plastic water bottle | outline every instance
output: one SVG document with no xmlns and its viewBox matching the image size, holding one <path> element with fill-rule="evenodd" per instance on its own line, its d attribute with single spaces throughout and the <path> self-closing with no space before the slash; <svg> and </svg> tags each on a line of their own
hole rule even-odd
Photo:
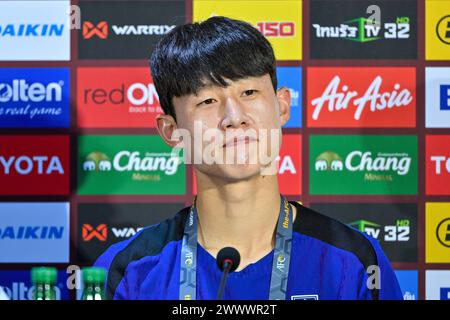
<svg viewBox="0 0 450 320">
<path fill-rule="evenodd" d="M 102 268 L 94 267 L 86 267 L 82 269 L 84 288 L 84 292 L 83 290 L 82 300 L 105 300 L 104 288 L 106 276 L 106 270 Z"/>
<path fill-rule="evenodd" d="M 48 267 L 36 267 L 32 269 L 31 274 L 32 282 L 34 286 L 34 290 L 33 299 L 36 300 L 56 300 L 56 292 L 55 287 L 57 280 L 57 272 L 56 268 Z"/>
</svg>

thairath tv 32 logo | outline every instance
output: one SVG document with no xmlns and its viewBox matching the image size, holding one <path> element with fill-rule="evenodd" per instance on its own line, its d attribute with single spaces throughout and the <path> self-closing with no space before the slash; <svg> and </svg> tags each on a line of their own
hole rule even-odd
<svg viewBox="0 0 450 320">
<path fill-rule="evenodd" d="M 316 38 L 338 38 L 362 43 L 379 40 L 380 39 L 408 39 L 410 36 L 410 21 L 409 17 L 398 17 L 392 22 L 381 23 L 373 19 L 370 19 L 363 17 L 352 19 L 342 23 L 338 26 L 328 26 L 317 24 L 312 24 Z"/>
</svg>

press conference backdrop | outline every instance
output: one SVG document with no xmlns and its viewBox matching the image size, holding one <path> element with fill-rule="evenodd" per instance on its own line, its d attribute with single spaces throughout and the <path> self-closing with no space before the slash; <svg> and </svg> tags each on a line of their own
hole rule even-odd
<svg viewBox="0 0 450 320">
<path fill-rule="evenodd" d="M 62 299 L 73 297 L 65 285 L 68 265 L 90 265 L 110 244 L 129 238 L 141 228 L 171 216 L 179 209 L 191 203 L 195 191 L 192 167 L 178 163 L 158 136 L 155 127 L 155 117 L 161 110 L 147 62 L 155 43 L 175 25 L 206 19 L 213 15 L 223 15 L 248 21 L 268 38 L 276 51 L 279 86 L 289 86 L 292 96 L 291 120 L 285 125 L 279 165 L 279 180 L 283 194 L 377 238 L 395 268 L 406 299 L 450 299 L 450 0 L 411 0 L 199 1 L 61 1 L 0 1 L 0 284 L 13 299 L 30 299 L 32 290 L 29 278 L 29 268 L 38 265 L 56 266 L 59 270 L 58 295 Z M 77 14 L 81 14 L 80 29 L 71 28 Z M 371 15 L 378 12 L 381 24 L 373 25 Z"/>
</svg>

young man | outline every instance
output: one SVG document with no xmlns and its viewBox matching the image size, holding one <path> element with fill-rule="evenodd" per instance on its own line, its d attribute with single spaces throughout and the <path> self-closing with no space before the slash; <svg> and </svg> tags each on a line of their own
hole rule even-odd
<svg viewBox="0 0 450 320">
<path fill-rule="evenodd" d="M 216 133 L 211 153 L 216 162 L 194 162 L 197 184 L 196 204 L 179 211 L 174 218 L 144 229 L 129 240 L 113 245 L 98 260 L 96 265 L 108 269 L 106 289 L 108 298 L 121 299 L 215 299 L 221 276 L 215 257 L 221 248 L 232 246 L 240 252 L 241 260 L 237 270 L 229 274 L 223 299 L 401 299 L 402 295 L 395 275 L 377 241 L 339 222 L 315 212 L 295 202 L 288 202 L 280 195 L 276 174 L 269 172 L 278 153 L 281 137 L 262 134 L 267 131 L 278 133 L 289 118 L 290 94 L 287 88 L 277 89 L 275 57 L 271 45 L 254 27 L 247 23 L 222 17 L 213 17 L 201 23 L 187 24 L 175 28 L 160 41 L 151 56 L 151 72 L 165 114 L 158 117 L 158 131 L 167 144 L 175 148 L 182 140 L 186 152 L 192 158 L 199 153 L 208 153 L 195 136 L 196 125 L 203 130 L 214 129 Z M 255 148 L 269 154 L 268 160 L 255 160 Z M 189 137 L 177 138 L 177 129 L 189 133 Z M 251 130 L 258 135 L 241 134 Z"/>
</svg>

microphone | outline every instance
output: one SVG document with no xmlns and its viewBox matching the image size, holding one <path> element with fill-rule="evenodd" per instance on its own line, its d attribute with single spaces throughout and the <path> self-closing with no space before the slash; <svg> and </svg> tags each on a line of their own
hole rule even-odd
<svg viewBox="0 0 450 320">
<path fill-rule="evenodd" d="M 218 268 L 223 272 L 222 275 L 219 288 L 217 295 L 217 300 L 221 300 L 222 296 L 225 286 L 228 273 L 234 271 L 238 268 L 240 261 L 240 254 L 235 248 L 231 247 L 225 247 L 219 251 L 216 259 Z"/>
</svg>

